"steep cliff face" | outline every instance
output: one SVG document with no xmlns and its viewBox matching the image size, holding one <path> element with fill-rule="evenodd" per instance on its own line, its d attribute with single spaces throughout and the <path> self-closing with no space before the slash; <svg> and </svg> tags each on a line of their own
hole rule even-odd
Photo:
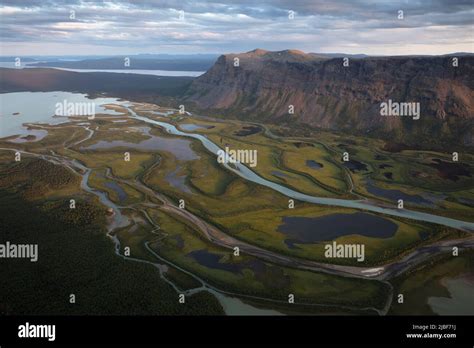
<svg viewBox="0 0 474 348">
<path fill-rule="evenodd" d="M 344 67 L 342 58 L 327 58 L 323 55 L 309 54 L 293 50 L 277 52 L 255 50 L 247 53 L 222 55 L 208 72 L 193 81 L 184 98 L 194 103 L 199 108 L 245 119 L 279 123 L 297 123 L 326 129 L 375 134 L 381 136 L 388 136 L 395 141 L 416 145 L 417 141 L 442 141 L 470 146 L 474 145 L 474 56 L 459 56 L 458 68 L 452 65 L 453 57 L 390 57 L 350 59 L 349 66 Z M 390 100 L 397 102 L 409 102 L 420 103 L 420 119 L 416 120 L 410 117 L 380 116 L 380 104 Z M 289 113 L 290 104 L 294 106 L 294 115 Z"/>
</svg>

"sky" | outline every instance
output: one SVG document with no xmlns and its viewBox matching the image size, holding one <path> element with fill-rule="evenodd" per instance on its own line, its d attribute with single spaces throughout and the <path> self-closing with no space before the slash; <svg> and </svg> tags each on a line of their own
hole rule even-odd
<svg viewBox="0 0 474 348">
<path fill-rule="evenodd" d="M 271 50 L 297 49 L 307 52 L 381 55 L 442 54 L 457 52 L 474 52 L 474 0 L 335 0 L 331 1 L 309 0 L 212 0 L 208 1 L 190 0 L 174 1 L 170 0 L 98 1 L 64 1 L 46 0 L 40 1 L 0 0 L 0 55 L 16 56 L 31 55 L 127 55 L 143 53 L 193 54 L 198 53 L 238 53 L 259 48 Z"/>
</svg>

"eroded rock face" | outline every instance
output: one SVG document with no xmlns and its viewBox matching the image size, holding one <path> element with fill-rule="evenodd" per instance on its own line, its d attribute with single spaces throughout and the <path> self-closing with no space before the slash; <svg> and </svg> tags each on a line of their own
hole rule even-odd
<svg viewBox="0 0 474 348">
<path fill-rule="evenodd" d="M 328 129 L 347 130 L 389 136 L 395 140 L 411 143 L 425 139 L 434 139 L 474 146 L 474 56 L 459 56 L 459 66 L 453 67 L 451 56 L 433 57 L 418 57 L 414 56 L 349 59 L 349 67 L 343 67 L 343 58 L 333 58 L 291 50 L 276 52 L 255 50 L 242 54 L 222 55 L 208 72 L 193 81 L 185 96 L 186 100 L 194 102 L 199 108 L 227 113 L 241 118 L 272 122 L 295 122 Z M 389 100 L 401 102 L 419 102 L 421 114 L 419 120 L 403 117 L 380 117 L 380 104 Z M 294 115 L 289 115 L 289 105 L 294 105 Z M 234 66 L 237 57 L 239 67 Z"/>
</svg>

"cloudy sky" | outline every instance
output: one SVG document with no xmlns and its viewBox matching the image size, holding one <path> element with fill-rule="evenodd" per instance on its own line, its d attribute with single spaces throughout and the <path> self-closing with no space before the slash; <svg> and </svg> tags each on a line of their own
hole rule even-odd
<svg viewBox="0 0 474 348">
<path fill-rule="evenodd" d="M 44 1 L 0 0 L 0 15 L 1 55 L 103 55 L 149 53 L 224 53 L 248 51 L 257 48 L 272 50 L 299 49 L 308 52 L 334 52 L 390 55 L 413 54 L 442 54 L 462 51 L 474 53 L 474 0 L 325 0 L 212 0 L 208 1 L 190 0 L 148 0 L 94 2 L 82 1 Z M 399 19 L 399 11 L 403 11 L 403 19 Z"/>
</svg>

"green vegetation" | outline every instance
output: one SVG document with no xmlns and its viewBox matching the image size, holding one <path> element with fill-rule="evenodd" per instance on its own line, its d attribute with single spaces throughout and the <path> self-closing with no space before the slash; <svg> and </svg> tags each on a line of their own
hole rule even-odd
<svg viewBox="0 0 474 348">
<path fill-rule="evenodd" d="M 350 312 L 358 308 L 369 307 L 382 308 L 387 300 L 388 290 L 385 284 L 377 281 L 353 279 L 319 273 L 298 270 L 274 265 L 246 255 L 234 256 L 230 250 L 215 246 L 203 239 L 199 233 L 187 224 L 167 214 L 154 210 L 148 210 L 149 214 L 160 227 L 158 236 L 150 234 L 146 235 L 143 228 L 137 233 L 138 229 L 123 230 L 118 235 L 122 245 L 131 247 L 131 256 L 137 257 L 141 255 L 144 243 L 151 241 L 150 247 L 160 256 L 171 263 L 199 276 L 199 278 L 220 289 L 243 295 L 262 297 L 285 302 L 289 294 L 294 293 L 297 303 L 343 306 L 336 310 Z M 219 260 L 208 265 L 205 260 L 209 258 Z M 203 256 L 203 259 L 196 259 L 193 255 Z M 333 306 L 326 310 L 334 310 Z M 355 307 L 349 309 L 344 306 Z"/>
<path fill-rule="evenodd" d="M 39 244 L 39 261 L 32 264 L 29 260 L 17 259 L 1 260 L 0 307 L 0 314 L 95 315 L 159 315 L 222 314 L 222 310 L 216 299 L 210 294 L 199 293 L 188 298 L 185 306 L 178 304 L 178 295 L 169 285 L 160 279 L 158 271 L 150 265 L 123 260 L 114 255 L 111 241 L 105 236 L 103 214 L 91 214 L 87 212 L 103 211 L 93 202 L 83 202 L 74 214 L 84 212 L 88 217 L 72 217 L 57 211 L 58 202 L 48 202 L 49 204 L 33 204 L 5 191 L 0 191 L 0 226 L 7 226 L 0 234 L 0 242 Z M 69 294 L 76 294 L 76 304 L 69 304 Z"/>
<path fill-rule="evenodd" d="M 0 187 L 8 187 L 12 190 L 19 192 L 23 196 L 30 199 L 34 199 L 38 197 L 46 196 L 54 196 L 58 197 L 64 195 L 76 193 L 80 180 L 79 176 L 74 175 L 70 170 L 62 166 L 58 165 L 42 160 L 24 156 L 21 162 L 8 161 L 9 165 L 4 167 L 0 174 Z"/>
<path fill-rule="evenodd" d="M 79 119 L 48 128 L 48 134 L 42 141 L 13 144 L 2 140 L 1 147 L 12 147 L 39 154 L 74 159 L 90 169 L 88 185 L 120 207 L 121 214 L 127 217 L 130 224 L 111 233 L 120 243 L 120 256 L 115 255 L 113 245 L 106 235 L 106 222 L 114 219 L 97 197 L 80 189 L 81 176 L 60 163 L 56 164 L 24 154 L 21 162 L 14 162 L 12 151 L 0 151 L 0 209 L 2 226 L 9 226 L 0 236 L 1 240 L 20 241 L 40 244 L 40 261 L 35 264 L 24 261 L 2 260 L 1 277 L 10 280 L 0 285 L 0 313 L 69 314 L 222 314 L 222 309 L 217 299 L 207 292 L 199 292 L 187 298 L 186 305 L 179 305 L 173 284 L 181 291 L 199 288 L 203 283 L 238 296 L 249 304 L 290 314 L 318 313 L 323 314 L 373 314 L 383 311 L 391 292 L 387 283 L 376 280 L 352 278 L 282 266 L 280 261 L 270 262 L 243 253 L 238 257 L 216 240 L 210 241 L 195 221 L 208 223 L 224 233 L 222 238 L 230 237 L 285 256 L 348 266 L 377 266 L 398 260 L 419 247 L 443 240 L 465 238 L 468 233 L 431 224 L 370 213 L 366 215 L 383 218 L 396 227 L 393 235 L 386 238 L 346 233 L 333 238 L 338 244 L 365 244 L 365 261 L 361 263 L 353 259 L 328 259 L 323 256 L 325 241 L 288 243 L 289 236 L 279 230 L 287 217 L 322 218 L 334 214 L 355 214 L 358 210 L 295 202 L 295 208 L 289 209 L 288 197 L 268 188 L 245 180 L 223 167 L 197 140 L 187 139 L 186 146 L 199 159 L 183 160 L 175 148 L 132 147 L 155 136 L 159 142 L 177 139 L 157 127 L 150 126 L 145 132 L 143 122 L 129 118 L 123 123 L 114 123 L 115 118 L 99 115 L 86 129 L 77 125 Z M 368 198 L 375 203 L 395 206 L 397 195 L 405 195 L 407 208 L 474 222 L 471 203 L 474 198 L 474 178 L 466 174 L 474 165 L 474 155 L 462 154 L 464 166 L 460 169 L 452 165 L 448 154 L 424 151 L 389 152 L 382 140 L 302 130 L 290 136 L 287 128 L 194 117 L 175 113 L 165 117 L 143 111 L 148 117 L 172 123 L 178 127 L 187 124 L 201 125 L 194 132 L 203 134 L 222 148 L 258 150 L 257 174 L 282 185 L 314 196 L 353 199 Z M 410 304 L 420 313 L 431 313 L 425 302 L 426 297 L 447 293 L 438 280 L 472 266 L 466 253 L 456 259 L 438 258 L 392 280 L 395 290 L 407 293 L 404 308 L 392 303 L 392 314 L 410 313 Z M 185 200 L 185 209 L 194 219 L 179 214 L 170 207 L 181 200 Z M 112 148 L 90 148 L 100 142 L 124 141 Z M 141 114 L 140 108 L 167 111 L 144 103 L 134 109 Z M 291 306 L 286 303 L 290 293 L 295 295 L 296 304 Z M 77 304 L 68 304 L 68 295 L 76 294 Z M 343 152 L 349 152 L 351 163 L 343 163 Z M 76 209 L 69 209 L 69 201 L 76 199 Z M 130 161 L 124 161 L 124 152 L 130 152 Z M 159 269 L 149 263 L 167 264 Z M 130 248 L 130 255 L 125 255 L 125 247 Z"/>
</svg>

